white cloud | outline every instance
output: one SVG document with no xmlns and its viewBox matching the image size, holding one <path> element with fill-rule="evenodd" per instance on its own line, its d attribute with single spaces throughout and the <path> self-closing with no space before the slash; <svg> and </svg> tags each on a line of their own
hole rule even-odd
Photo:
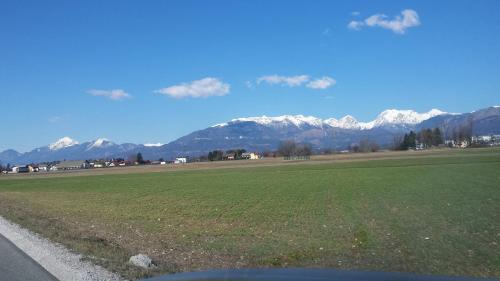
<svg viewBox="0 0 500 281">
<path fill-rule="evenodd" d="M 127 93 L 123 90 L 122 89 L 104 90 L 90 89 L 92 90 L 87 91 L 87 93 L 93 96 L 100 96 L 108 98 L 112 100 L 116 100 L 116 101 L 125 99 L 130 98 L 131 98 L 131 95 Z"/>
<path fill-rule="evenodd" d="M 355 30 L 360 30 L 363 26 L 372 27 L 380 27 L 391 30 L 395 33 L 400 34 L 404 34 L 408 28 L 418 26 L 421 24 L 419 17 L 416 11 L 410 9 L 406 9 L 401 12 L 401 15 L 394 16 L 394 19 L 390 20 L 388 18 L 385 14 L 376 14 L 371 16 L 367 18 L 363 21 L 352 21 L 348 24 L 348 28 Z"/>
<path fill-rule="evenodd" d="M 272 85 L 277 84 L 282 85 L 286 85 L 290 87 L 295 87 L 300 86 L 310 80 L 308 75 L 287 76 L 271 75 L 269 76 L 263 76 L 258 78 L 257 80 L 257 84 L 259 84 L 263 82 L 265 82 Z"/>
<path fill-rule="evenodd" d="M 336 80 L 328 76 L 324 76 L 320 78 L 312 78 L 308 75 L 285 76 L 275 75 L 270 75 L 268 76 L 264 76 L 257 78 L 256 83 L 258 85 L 264 82 L 273 85 L 277 85 L 293 87 L 305 86 L 312 89 L 322 90 L 330 87 L 336 85 Z"/>
<path fill-rule="evenodd" d="M 330 87 L 336 84 L 336 80 L 330 77 L 326 76 L 310 81 L 306 86 L 313 89 L 325 89 Z"/>
<path fill-rule="evenodd" d="M 230 89 L 230 85 L 216 78 L 208 77 L 198 80 L 192 81 L 188 83 L 184 83 L 157 90 L 156 93 L 167 95 L 174 98 L 183 98 L 190 97 L 197 98 L 202 97 L 219 96 L 223 96 L 229 93 Z"/>
<path fill-rule="evenodd" d="M 364 24 L 362 21 L 352 21 L 348 24 L 348 28 L 354 30 L 360 30 Z"/>
</svg>

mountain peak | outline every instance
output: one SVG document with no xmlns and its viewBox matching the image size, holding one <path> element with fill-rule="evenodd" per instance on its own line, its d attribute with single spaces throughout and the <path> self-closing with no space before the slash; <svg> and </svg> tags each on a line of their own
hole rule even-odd
<svg viewBox="0 0 500 281">
<path fill-rule="evenodd" d="M 350 115 L 345 115 L 347 116 L 342 117 L 339 121 L 342 128 L 348 128 L 350 129 L 357 128 L 360 126 L 358 121 L 357 120 L 357 119 Z"/>
<path fill-rule="evenodd" d="M 348 129 L 358 129 L 360 126 L 359 122 L 352 116 L 350 115 L 346 115 L 338 120 L 334 118 L 324 119 L 323 123 L 331 127 L 337 128 Z"/>
<path fill-rule="evenodd" d="M 431 109 L 430 111 L 423 113 L 419 113 L 413 110 L 407 110 L 389 109 L 380 113 L 375 120 L 367 123 L 364 123 L 362 127 L 365 129 L 371 129 L 375 127 L 379 127 L 387 125 L 414 125 L 431 118 L 440 115 L 447 113 L 437 109 Z"/>
<path fill-rule="evenodd" d="M 49 149 L 52 150 L 57 150 L 61 149 L 75 145 L 79 144 L 79 142 L 70 138 L 66 136 L 49 145 Z"/>
<path fill-rule="evenodd" d="M 95 140 L 88 145 L 87 149 L 99 148 L 109 146 L 114 144 L 106 138 L 99 138 Z"/>
</svg>

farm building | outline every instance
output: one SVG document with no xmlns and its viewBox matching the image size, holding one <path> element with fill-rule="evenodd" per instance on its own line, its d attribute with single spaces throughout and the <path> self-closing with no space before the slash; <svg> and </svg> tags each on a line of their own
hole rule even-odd
<svg viewBox="0 0 500 281">
<path fill-rule="evenodd" d="M 20 173 L 29 173 L 30 171 L 30 166 L 20 166 L 18 167 L 17 168 L 17 172 Z"/>
<path fill-rule="evenodd" d="M 26 165 L 15 165 L 17 166 L 13 166 L 10 171 L 12 173 L 28 173 L 32 170 L 30 170 L 30 166 Z"/>
<path fill-rule="evenodd" d="M 85 161 L 77 160 L 73 160 L 69 161 L 64 161 L 56 165 L 57 170 L 67 170 L 82 169 L 87 168 L 87 164 Z"/>
<path fill-rule="evenodd" d="M 187 163 L 187 158 L 183 157 L 179 157 L 175 159 L 174 163 L 176 164 L 180 164 Z"/>
<path fill-rule="evenodd" d="M 261 157 L 257 154 L 252 152 L 250 153 L 242 153 L 242 159 L 246 159 L 255 160 L 259 159 Z"/>
</svg>

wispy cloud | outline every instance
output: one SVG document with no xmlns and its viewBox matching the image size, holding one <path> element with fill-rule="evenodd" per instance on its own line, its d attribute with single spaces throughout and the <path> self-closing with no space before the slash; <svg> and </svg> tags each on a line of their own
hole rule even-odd
<svg viewBox="0 0 500 281">
<path fill-rule="evenodd" d="M 331 34 L 331 29 L 329 28 L 327 28 L 323 30 L 322 35 L 325 36 L 330 36 Z"/>
<path fill-rule="evenodd" d="M 336 84 L 336 80 L 328 76 L 324 76 L 320 78 L 312 78 L 308 75 L 285 76 L 275 75 L 270 75 L 268 76 L 264 76 L 257 78 L 256 84 L 266 83 L 272 85 L 279 85 L 283 86 L 294 87 L 305 86 L 312 89 L 316 89 L 320 90 L 328 88 Z"/>
<path fill-rule="evenodd" d="M 360 12 L 356 11 L 351 12 L 351 15 L 354 16 L 359 16 L 360 14 Z"/>
<path fill-rule="evenodd" d="M 360 21 L 352 21 L 348 24 L 348 28 L 354 30 L 359 30 L 364 26 L 364 22 Z"/>
<path fill-rule="evenodd" d="M 198 98 L 202 97 L 204 98 L 212 96 L 223 96 L 229 93 L 230 89 L 230 85 L 216 78 L 211 77 L 207 77 L 202 79 L 176 85 L 160 89 L 155 91 L 155 92 L 175 98 L 184 98 L 189 97 Z"/>
<path fill-rule="evenodd" d="M 60 116 L 52 116 L 48 118 L 48 122 L 52 123 L 56 123 L 62 120 L 63 118 Z"/>
<path fill-rule="evenodd" d="M 257 84 L 260 84 L 264 82 L 273 85 L 280 85 L 284 86 L 285 85 L 291 87 L 295 87 L 300 86 L 310 80 L 308 75 L 286 76 L 272 75 L 268 75 L 270 76 L 263 76 L 258 78 L 257 80 Z"/>
<path fill-rule="evenodd" d="M 105 90 L 92 89 L 87 91 L 87 93 L 93 96 L 98 96 L 107 98 L 113 100 L 117 101 L 126 99 L 131 98 L 131 95 L 121 89 Z"/>
<path fill-rule="evenodd" d="M 336 84 L 336 80 L 330 77 L 326 76 L 310 81 L 306 86 L 313 89 L 325 89 L 335 85 Z"/>
<path fill-rule="evenodd" d="M 404 34 L 408 28 L 419 26 L 421 23 L 417 12 L 411 9 L 406 9 L 401 12 L 401 15 L 396 15 L 393 19 L 389 20 L 385 14 L 376 14 L 371 16 L 367 18 L 363 21 L 352 21 L 348 24 L 347 28 L 354 30 L 359 30 L 366 26 L 369 27 L 379 27 L 390 30 L 398 34 Z"/>
</svg>

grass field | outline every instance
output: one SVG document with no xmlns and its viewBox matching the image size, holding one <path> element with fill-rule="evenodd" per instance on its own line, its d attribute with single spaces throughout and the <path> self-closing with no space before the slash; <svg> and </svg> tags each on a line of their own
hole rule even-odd
<svg viewBox="0 0 500 281">
<path fill-rule="evenodd" d="M 328 267 L 412 272 L 430 274 L 485 276 L 500 276 L 500 150 L 485 149 L 423 154 L 423 158 L 400 154 L 394 159 L 318 162 L 289 165 L 280 164 L 248 167 L 182 170 L 168 172 L 117 174 L 36 178 L 7 177 L 0 180 L 0 214 L 51 239 L 87 255 L 89 259 L 131 278 L 154 274 L 212 268 L 255 267 Z M 158 269 L 150 272 L 138 270 L 127 264 L 128 258 L 140 252 L 149 255 L 158 263 Z"/>
</svg>

